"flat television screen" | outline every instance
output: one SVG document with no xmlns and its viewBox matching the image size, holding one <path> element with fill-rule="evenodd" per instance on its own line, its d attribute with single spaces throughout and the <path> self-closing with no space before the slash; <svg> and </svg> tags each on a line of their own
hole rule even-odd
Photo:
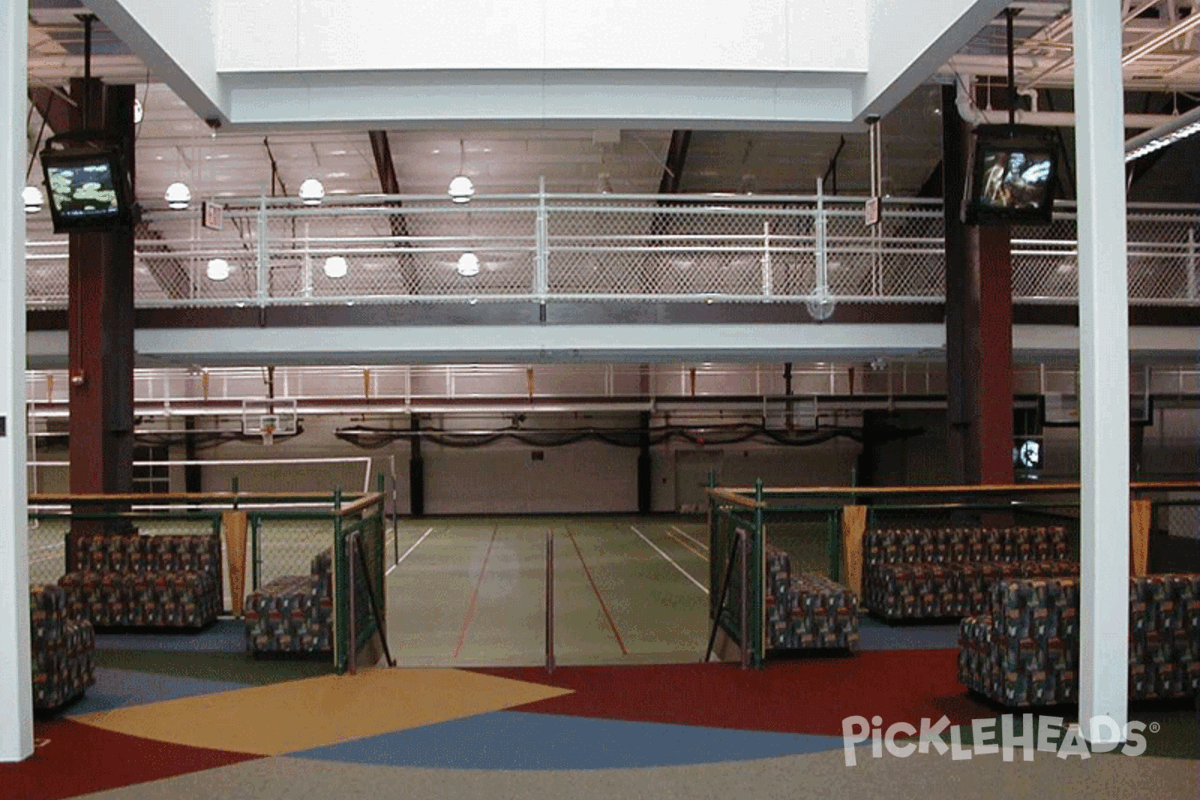
<svg viewBox="0 0 1200 800">
<path fill-rule="evenodd" d="M 114 149 L 83 149 L 63 151 L 43 151 L 42 161 L 50 210 L 55 232 L 61 232 L 109 229 L 130 220 L 130 205 L 126 181 L 120 159 Z"/>
<path fill-rule="evenodd" d="M 1057 172 L 1057 148 L 1051 143 L 1049 130 L 1028 126 L 980 126 L 975 132 L 971 179 L 965 199 L 966 207 L 964 218 L 968 224 L 1046 224 L 1051 221 Z"/>
<path fill-rule="evenodd" d="M 1042 468 L 1043 458 L 1043 443 L 1041 437 L 1029 436 L 1022 436 L 1014 438 L 1013 457 L 1013 465 L 1016 470 L 1022 472 L 1037 472 Z"/>
</svg>

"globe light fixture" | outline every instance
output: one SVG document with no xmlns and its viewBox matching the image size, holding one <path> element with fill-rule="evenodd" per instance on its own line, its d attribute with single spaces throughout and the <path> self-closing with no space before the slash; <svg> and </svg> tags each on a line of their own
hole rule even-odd
<svg viewBox="0 0 1200 800">
<path fill-rule="evenodd" d="M 327 277 L 335 279 L 344 277 L 348 271 L 348 264 L 346 259 L 341 256 L 333 256 L 326 258 L 324 264 L 324 272 Z"/>
<path fill-rule="evenodd" d="M 320 181 L 314 178 L 308 178 L 300 185 L 299 192 L 299 197 L 305 205 L 319 205 L 325 196 L 325 190 Z"/>
<path fill-rule="evenodd" d="M 473 183 L 470 178 L 464 175 L 458 175 L 449 183 L 448 192 L 452 201 L 456 203 L 465 203 L 469 201 L 475 193 L 475 189 Z"/>
<path fill-rule="evenodd" d="M 472 277 L 478 275 L 480 268 L 480 262 L 477 256 L 471 252 L 465 252 L 460 257 L 457 263 L 457 271 L 460 276 L 467 277 Z"/>
<path fill-rule="evenodd" d="M 191 198 L 191 193 L 189 188 L 184 182 L 176 182 L 169 185 L 164 196 L 164 198 L 170 208 L 176 210 L 182 210 L 188 208 Z"/>
<path fill-rule="evenodd" d="M 206 273 L 208 278 L 214 281 L 224 281 L 229 277 L 231 270 L 230 266 L 225 259 L 215 258 L 208 261 Z"/>
<path fill-rule="evenodd" d="M 44 202 L 44 196 L 41 190 L 35 186 L 26 186 L 22 192 L 22 198 L 24 209 L 27 214 L 34 214 L 40 210 Z"/>
</svg>

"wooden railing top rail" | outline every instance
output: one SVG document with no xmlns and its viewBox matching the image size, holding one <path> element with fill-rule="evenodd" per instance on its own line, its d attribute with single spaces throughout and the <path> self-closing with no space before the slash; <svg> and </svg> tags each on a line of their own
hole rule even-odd
<svg viewBox="0 0 1200 800">
<path fill-rule="evenodd" d="M 868 487 L 824 486 L 802 487 L 764 487 L 762 493 L 764 500 L 799 499 L 806 497 L 839 497 L 905 496 L 924 495 L 934 496 L 970 494 L 986 496 L 1024 494 L 1078 493 L 1082 485 L 1077 482 L 1039 483 L 972 485 L 936 485 Z M 706 490 L 717 499 L 748 507 L 756 507 L 755 487 L 719 487 Z M 1131 493 L 1154 491 L 1200 491 L 1200 481 L 1148 481 L 1129 483 Z"/>
<path fill-rule="evenodd" d="M 752 496 L 748 498 L 741 494 L 737 493 L 738 490 L 718 488 L 711 488 L 707 490 L 713 497 L 735 504 L 753 508 L 758 505 Z"/>
<path fill-rule="evenodd" d="M 343 507 L 337 512 L 340 516 L 345 517 L 359 512 L 371 506 L 382 502 L 384 496 L 379 493 L 369 493 Z"/>
</svg>

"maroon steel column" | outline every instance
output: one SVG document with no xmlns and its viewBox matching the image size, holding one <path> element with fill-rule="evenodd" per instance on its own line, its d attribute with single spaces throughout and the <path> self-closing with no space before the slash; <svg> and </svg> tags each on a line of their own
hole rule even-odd
<svg viewBox="0 0 1200 800">
<path fill-rule="evenodd" d="M 975 438 L 978 449 L 979 484 L 1011 484 L 1014 480 L 1012 457 L 1013 431 L 1012 323 L 1012 276 L 1010 235 L 1008 226 L 980 226 L 970 238 L 973 245 L 972 257 L 977 266 L 979 293 L 977 325 L 978 358 L 973 360 L 970 379 L 977 384 Z"/>
<path fill-rule="evenodd" d="M 1014 482 L 1011 455 L 1013 425 L 1011 259 L 1009 232 L 1007 226 L 965 226 L 958 217 L 967 171 L 967 127 L 958 116 L 953 85 L 943 87 L 943 161 L 946 243 L 946 313 L 948 422 L 951 471 L 962 484 Z"/>
<path fill-rule="evenodd" d="M 129 492 L 132 487 L 134 320 L 133 280 L 134 240 L 132 225 L 107 232 L 70 233 L 68 312 L 69 338 L 69 431 L 70 487 L 71 493 L 102 493 Z M 73 129 L 103 129 L 109 137 L 123 141 L 127 166 L 133 171 L 133 112 L 134 86 L 104 86 L 97 80 L 91 80 L 90 105 L 85 118 L 85 80 L 74 79 L 70 88 L 80 110 L 73 113 Z M 96 524 L 77 523 L 72 526 L 73 533 L 100 529 Z"/>
</svg>

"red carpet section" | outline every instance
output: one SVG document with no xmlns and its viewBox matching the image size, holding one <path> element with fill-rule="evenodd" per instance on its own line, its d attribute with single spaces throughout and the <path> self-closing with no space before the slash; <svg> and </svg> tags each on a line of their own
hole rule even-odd
<svg viewBox="0 0 1200 800">
<path fill-rule="evenodd" d="M 848 716 L 881 717 L 883 728 L 902 720 L 919 728 L 923 717 L 935 722 L 945 715 L 954 726 L 999 713 L 970 697 L 957 679 L 957 650 L 907 650 L 903 651 L 865 651 L 851 657 L 768 661 L 762 671 L 742 670 L 736 665 L 722 663 L 559 668 L 550 676 L 541 668 L 497 668 L 476 670 L 486 674 L 573 689 L 574 693 L 509 709 L 515 711 L 750 730 L 842 736 L 842 720 Z"/>
<path fill-rule="evenodd" d="M 146 782 L 228 765 L 253 759 L 259 756 L 195 748 L 106 731 L 69 720 L 36 722 L 34 732 L 36 748 L 33 757 L 16 764 L 0 764 L 0 796 L 7 800 L 54 800 Z"/>
</svg>

